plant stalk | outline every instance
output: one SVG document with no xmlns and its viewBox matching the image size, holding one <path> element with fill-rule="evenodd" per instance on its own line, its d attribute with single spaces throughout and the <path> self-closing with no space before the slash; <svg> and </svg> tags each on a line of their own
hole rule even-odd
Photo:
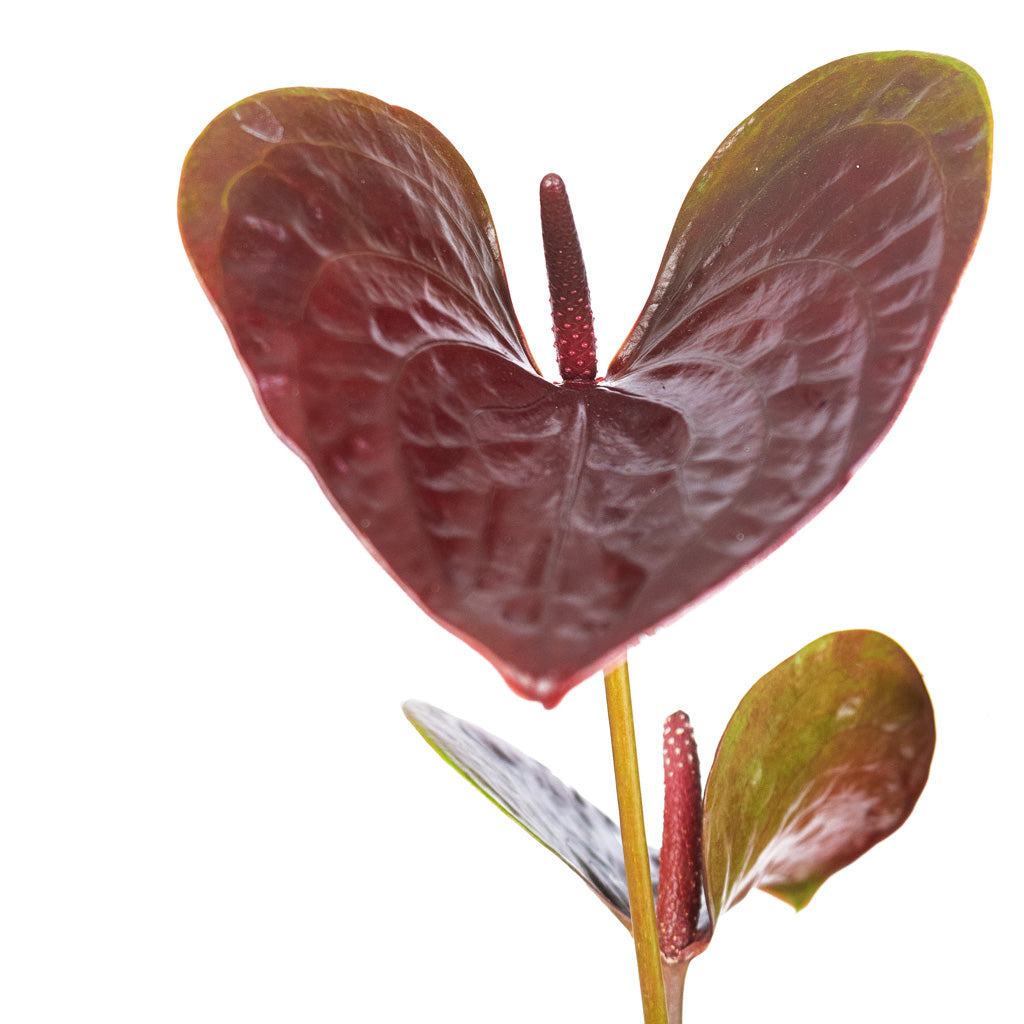
<svg viewBox="0 0 1024 1024">
<path fill-rule="evenodd" d="M 667 1015 L 670 1024 L 682 1024 L 682 1006 L 684 985 L 688 962 L 663 964 L 663 973 L 666 992 Z"/>
<path fill-rule="evenodd" d="M 645 1024 L 668 1024 L 655 906 L 643 814 L 627 662 L 624 655 L 621 660 L 605 670 L 606 697 L 629 898 L 632 929 L 635 944 Z"/>
</svg>

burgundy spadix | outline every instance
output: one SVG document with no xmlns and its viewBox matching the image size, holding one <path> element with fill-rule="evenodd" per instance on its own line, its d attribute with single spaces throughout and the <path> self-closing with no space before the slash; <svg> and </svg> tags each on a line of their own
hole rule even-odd
<svg viewBox="0 0 1024 1024">
<path fill-rule="evenodd" d="M 711 926 L 706 909 L 702 845 L 703 808 L 699 762 L 692 727 L 688 716 L 679 710 L 666 719 L 663 735 L 665 802 L 657 907 L 659 942 L 662 955 L 668 963 L 684 962 L 703 949 L 710 939 Z"/>
<path fill-rule="evenodd" d="M 489 658 L 517 692 L 551 705 L 635 641 L 774 547 L 833 496 L 893 421 L 910 390 L 979 231 L 988 192 L 991 120 L 982 83 L 971 68 L 947 58 L 905 52 L 855 56 L 820 68 L 780 92 L 735 130 L 703 170 L 683 203 L 650 296 L 603 379 L 599 380 L 585 276 L 562 184 L 552 175 L 541 188 L 561 383 L 540 377 L 515 316 L 487 203 L 469 168 L 445 137 L 418 116 L 365 95 L 341 90 L 287 89 L 256 95 L 223 112 L 201 135 L 186 158 L 178 201 L 182 235 L 196 273 L 220 313 L 272 426 L 308 464 L 341 515 L 402 587 L 430 614 Z M 345 586 L 343 565 L 324 565 Z"/>
<path fill-rule="evenodd" d="M 563 380 L 571 382 L 593 381 L 597 375 L 596 344 L 588 283 L 578 236 L 564 183 L 557 174 L 547 174 L 541 182 L 540 199 L 542 234 L 547 271 L 558 367 Z"/>
</svg>

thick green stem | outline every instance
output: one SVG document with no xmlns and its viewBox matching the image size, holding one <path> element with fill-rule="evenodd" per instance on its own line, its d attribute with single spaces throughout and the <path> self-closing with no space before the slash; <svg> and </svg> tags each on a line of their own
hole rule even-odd
<svg viewBox="0 0 1024 1024">
<path fill-rule="evenodd" d="M 620 821 L 624 852 L 633 936 L 635 944 L 645 1024 L 668 1024 L 649 857 L 644 824 L 627 664 L 624 656 L 621 661 L 605 670 L 606 693 Z"/>
</svg>

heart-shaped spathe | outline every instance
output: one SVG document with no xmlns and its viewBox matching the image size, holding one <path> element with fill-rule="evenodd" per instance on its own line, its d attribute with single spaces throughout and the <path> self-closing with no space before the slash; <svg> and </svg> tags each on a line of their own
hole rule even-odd
<svg viewBox="0 0 1024 1024">
<path fill-rule="evenodd" d="M 256 95 L 225 111 L 203 132 L 186 158 L 178 204 L 183 239 L 197 274 L 227 326 L 271 424 L 307 462 L 341 514 L 403 587 L 434 617 L 486 655 L 519 693 L 551 705 L 630 644 L 779 543 L 836 493 L 899 413 L 979 232 L 988 192 L 991 130 L 987 98 L 975 72 L 950 58 L 892 52 L 847 58 L 813 72 L 776 95 L 731 134 L 704 168 L 683 204 L 651 296 L 602 382 L 553 383 L 540 378 L 515 317 L 487 204 L 470 170 L 449 142 L 422 118 L 364 95 L 340 90 L 289 89 Z"/>
</svg>

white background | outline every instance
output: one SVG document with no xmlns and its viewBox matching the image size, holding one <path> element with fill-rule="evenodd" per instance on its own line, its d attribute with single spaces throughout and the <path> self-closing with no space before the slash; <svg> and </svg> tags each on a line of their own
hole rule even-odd
<svg viewBox="0 0 1024 1024">
<path fill-rule="evenodd" d="M 890 633 L 924 671 L 936 706 L 940 741 L 928 787 L 907 827 L 826 886 L 801 915 L 759 893 L 728 915 L 687 982 L 689 1022 L 1010 1019 L 1018 994 L 1021 544 L 1020 109 L 1019 35 L 991 3 L 683 4 L 469 3 L 228 3 L 184 1 L 158 9 L 104 3 L 9 16 L 4 73 L 4 329 L 3 676 L 0 682 L 0 1021 L 302 1024 L 353 1020 L 474 1022 L 640 1021 L 631 939 L 580 882 L 446 768 L 402 718 L 400 700 L 422 697 L 511 739 L 611 813 L 615 807 L 600 681 L 581 685 L 552 713 L 512 696 L 489 665 L 415 609 L 336 518 L 308 472 L 267 429 L 221 327 L 195 281 L 177 238 L 175 200 L 180 163 L 196 134 L 225 106 L 257 90 L 294 85 L 353 87 L 415 110 L 443 130 L 469 161 L 492 206 L 519 315 L 540 359 L 553 366 L 535 195 L 542 174 L 556 169 L 568 182 L 587 260 L 603 360 L 608 360 L 640 311 L 684 191 L 721 138 L 775 91 L 818 65 L 858 51 L 901 48 L 950 53 L 974 65 L 989 83 L 998 131 L 989 222 L 924 373 L 899 423 L 842 496 L 783 549 L 631 653 L 633 687 L 651 841 L 660 835 L 660 720 L 678 706 L 692 714 L 706 767 L 735 702 L 764 671 L 824 631 L 863 625 Z"/>
</svg>

